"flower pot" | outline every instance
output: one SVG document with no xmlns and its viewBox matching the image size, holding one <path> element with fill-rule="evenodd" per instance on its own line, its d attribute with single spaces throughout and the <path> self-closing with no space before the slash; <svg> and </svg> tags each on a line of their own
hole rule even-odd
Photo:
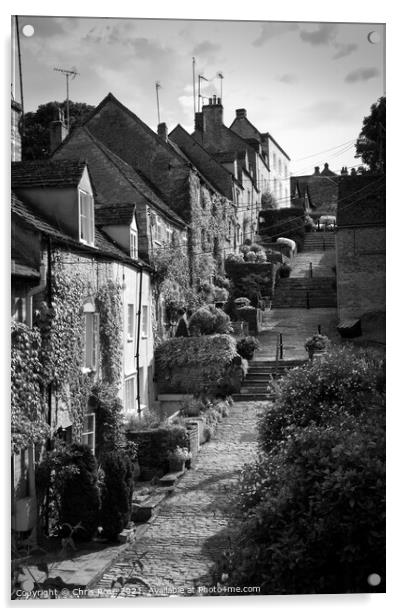
<svg viewBox="0 0 402 616">
<path fill-rule="evenodd" d="M 176 460 L 170 459 L 169 462 L 169 471 L 172 473 L 182 472 L 184 471 L 185 461 L 183 460 Z"/>
</svg>

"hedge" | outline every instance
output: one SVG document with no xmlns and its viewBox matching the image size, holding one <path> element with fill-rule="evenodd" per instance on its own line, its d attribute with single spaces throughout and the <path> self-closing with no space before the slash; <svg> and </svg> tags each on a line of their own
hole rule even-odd
<svg viewBox="0 0 402 616">
<path fill-rule="evenodd" d="M 241 364 L 241 359 L 237 352 L 235 339 L 227 334 L 218 335 L 183 338 L 173 338 L 165 341 L 156 348 L 155 355 L 156 377 L 159 393 L 191 393 L 195 395 L 205 395 L 214 396 L 229 393 L 236 390 L 233 381 L 233 373 Z"/>
<path fill-rule="evenodd" d="M 189 448 L 188 436 L 187 432 L 183 426 L 171 426 L 140 430 L 131 430 L 127 432 L 127 438 L 130 442 L 135 443 L 138 449 L 137 458 L 141 469 L 147 468 L 150 469 L 160 469 L 167 473 L 168 467 L 168 453 L 177 446 Z"/>
</svg>

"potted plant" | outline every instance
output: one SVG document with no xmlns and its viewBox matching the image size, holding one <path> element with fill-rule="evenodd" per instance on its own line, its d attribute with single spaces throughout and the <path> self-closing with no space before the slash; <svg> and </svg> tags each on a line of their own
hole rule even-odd
<svg viewBox="0 0 402 616">
<path fill-rule="evenodd" d="M 191 460 L 192 455 L 186 447 L 175 446 L 177 447 L 173 450 L 168 453 L 169 468 L 170 472 L 181 472 L 184 470 L 184 466 L 187 461 Z"/>
<path fill-rule="evenodd" d="M 289 277 L 291 272 L 291 268 L 287 263 L 283 263 L 280 267 L 278 271 L 281 278 L 287 278 Z"/>
<path fill-rule="evenodd" d="M 259 344 L 257 339 L 252 336 L 248 336 L 242 338 L 238 340 L 236 345 L 237 351 L 241 357 L 248 360 L 252 360 L 255 350 L 259 348 Z"/>
<path fill-rule="evenodd" d="M 323 354 L 330 340 L 326 336 L 319 334 L 315 334 L 307 339 L 305 344 L 305 348 L 308 354 L 310 360 L 312 360 L 315 354 Z"/>
</svg>

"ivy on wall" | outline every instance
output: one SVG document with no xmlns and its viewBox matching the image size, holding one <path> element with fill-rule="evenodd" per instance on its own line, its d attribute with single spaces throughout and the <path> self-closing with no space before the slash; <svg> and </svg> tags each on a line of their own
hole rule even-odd
<svg viewBox="0 0 402 616">
<path fill-rule="evenodd" d="M 35 443 L 47 437 L 49 433 L 49 427 L 46 422 L 44 402 L 42 392 L 42 367 L 39 355 L 41 340 L 40 333 L 37 328 L 30 329 L 24 324 L 13 321 L 11 331 L 11 437 L 12 451 L 16 453 Z"/>
<path fill-rule="evenodd" d="M 121 284 L 109 279 L 98 290 L 96 296 L 96 302 L 99 310 L 100 326 L 100 343 L 102 370 L 102 374 L 103 380 L 112 385 L 118 386 L 121 379 L 123 340 L 122 342 L 123 324 L 123 311 L 122 288 Z"/>
</svg>

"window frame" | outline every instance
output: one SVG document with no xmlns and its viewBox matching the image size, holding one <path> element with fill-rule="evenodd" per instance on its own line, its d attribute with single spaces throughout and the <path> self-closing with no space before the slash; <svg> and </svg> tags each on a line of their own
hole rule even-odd
<svg viewBox="0 0 402 616">
<path fill-rule="evenodd" d="M 124 382 L 124 413 L 131 413 L 136 411 L 137 389 L 137 371 L 125 377 Z M 132 382 L 132 402 L 133 406 L 129 408 L 128 407 L 127 385 Z M 131 391 L 130 394 L 131 397 Z"/>
<path fill-rule="evenodd" d="M 94 303 L 90 300 L 83 305 L 82 312 L 84 321 L 83 368 L 83 372 L 92 373 L 96 373 L 99 368 L 99 357 L 100 353 L 99 344 L 99 312 L 97 312 Z M 91 323 L 91 332 L 89 329 L 88 324 Z"/>
<path fill-rule="evenodd" d="M 135 337 L 135 307 L 134 303 L 130 302 L 127 305 L 127 341 L 129 342 L 133 342 Z"/>
<path fill-rule="evenodd" d="M 84 416 L 84 422 L 81 434 L 81 443 L 88 446 L 91 450 L 95 456 L 96 438 L 96 414 L 93 412 L 87 412 Z M 93 421 L 92 429 L 85 430 L 85 421 L 89 422 L 88 421 L 90 417 Z M 85 442 L 85 437 L 89 437 L 92 435 L 93 439 L 92 440 L 92 446 L 89 442 Z"/>
<path fill-rule="evenodd" d="M 141 338 L 146 339 L 144 338 L 148 338 L 149 334 L 149 307 L 146 303 L 145 305 L 142 305 L 141 312 Z M 146 319 L 145 317 L 146 314 Z"/>
<path fill-rule="evenodd" d="M 94 216 L 94 199 L 92 194 L 86 191 L 81 188 L 78 189 L 79 196 L 78 200 L 79 210 L 79 214 L 78 218 L 79 224 L 79 241 L 84 244 L 94 246 L 95 231 Z M 83 213 L 83 197 L 88 198 L 88 202 L 84 204 L 89 206 L 89 217 L 86 212 L 84 217 Z M 89 240 L 87 237 L 83 237 L 83 227 L 89 227 L 84 229 L 89 232 Z M 83 224 L 83 219 L 88 222 Z"/>
<path fill-rule="evenodd" d="M 132 227 L 130 227 L 130 256 L 133 260 L 134 259 L 138 258 L 138 234 L 137 230 Z"/>
</svg>

